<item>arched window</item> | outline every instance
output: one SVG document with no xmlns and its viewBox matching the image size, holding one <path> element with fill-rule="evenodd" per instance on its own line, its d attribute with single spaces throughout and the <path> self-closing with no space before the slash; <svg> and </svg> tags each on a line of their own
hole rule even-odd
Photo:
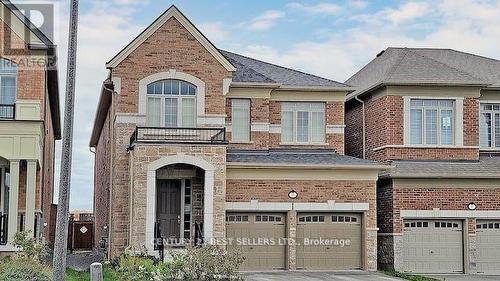
<svg viewBox="0 0 500 281">
<path fill-rule="evenodd" d="M 197 91 L 196 86 L 185 81 L 170 79 L 153 82 L 147 86 L 147 125 L 154 127 L 196 127 L 196 95 Z"/>
<path fill-rule="evenodd" d="M 2 59 L 0 57 L 0 104 L 6 105 L 10 105 L 15 104 L 16 98 L 16 87 L 17 65 L 10 60 Z"/>
</svg>

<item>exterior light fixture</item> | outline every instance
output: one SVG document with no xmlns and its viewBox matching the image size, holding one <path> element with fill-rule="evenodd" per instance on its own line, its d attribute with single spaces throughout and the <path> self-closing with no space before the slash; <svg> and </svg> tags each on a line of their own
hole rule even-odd
<svg viewBox="0 0 500 281">
<path fill-rule="evenodd" d="M 477 209 L 477 205 L 473 202 L 472 202 L 468 204 L 468 209 L 471 210 L 475 210 Z"/>
<path fill-rule="evenodd" d="M 288 193 L 288 197 L 291 199 L 296 199 L 298 197 L 298 193 L 294 190 L 293 190 Z"/>
</svg>

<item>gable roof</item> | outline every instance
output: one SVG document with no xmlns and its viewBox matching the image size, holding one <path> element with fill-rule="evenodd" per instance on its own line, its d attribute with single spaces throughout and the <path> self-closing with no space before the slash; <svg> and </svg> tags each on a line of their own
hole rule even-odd
<svg viewBox="0 0 500 281">
<path fill-rule="evenodd" d="M 235 71 L 236 69 L 204 35 L 179 11 L 175 5 L 172 5 L 159 17 L 114 57 L 110 61 L 106 63 L 106 67 L 113 68 L 117 66 L 156 31 L 168 20 L 173 17 L 179 21 L 200 43 L 203 47 L 215 57 L 219 63 L 229 71 Z"/>
<path fill-rule="evenodd" d="M 374 59 L 359 71 L 346 81 L 346 83 L 360 88 L 349 96 L 352 97 L 363 93 L 383 84 L 435 84 L 458 85 L 470 85 L 485 86 L 500 85 L 500 61 L 450 49 L 406 48 L 398 48 L 390 47 L 383 51 Z"/>
<path fill-rule="evenodd" d="M 288 68 L 265 62 L 223 50 L 219 50 L 232 64 L 236 66 L 236 71 L 233 75 L 233 82 L 273 83 L 278 83 L 287 86 L 312 87 L 320 87 L 351 88 L 348 85 L 338 82 L 310 74 Z"/>
</svg>

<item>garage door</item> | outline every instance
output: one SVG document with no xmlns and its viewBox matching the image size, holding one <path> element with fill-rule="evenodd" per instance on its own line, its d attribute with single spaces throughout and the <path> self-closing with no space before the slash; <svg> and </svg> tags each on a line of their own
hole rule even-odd
<svg viewBox="0 0 500 281">
<path fill-rule="evenodd" d="M 226 216 L 226 236 L 233 240 L 228 246 L 228 251 L 238 251 L 246 258 L 240 269 L 244 271 L 266 270 L 285 269 L 285 250 L 286 244 L 283 239 L 286 237 L 285 214 L 275 213 L 228 213 Z"/>
<path fill-rule="evenodd" d="M 500 275 L 500 220 L 492 221 L 482 221 L 478 220 L 476 225 L 477 239 L 477 271 L 481 274 Z"/>
<path fill-rule="evenodd" d="M 403 231 L 403 268 L 405 272 L 420 273 L 463 273 L 463 231 L 462 222 L 454 220 L 405 220 Z"/>
<path fill-rule="evenodd" d="M 316 213 L 312 214 L 300 213 L 297 217 L 297 268 L 311 270 L 336 270 L 361 269 L 361 215 L 357 214 L 348 214 Z"/>
</svg>

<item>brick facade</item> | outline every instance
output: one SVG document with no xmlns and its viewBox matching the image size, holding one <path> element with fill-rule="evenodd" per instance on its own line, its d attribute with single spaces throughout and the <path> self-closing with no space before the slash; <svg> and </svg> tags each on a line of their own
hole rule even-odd
<svg viewBox="0 0 500 281">
<path fill-rule="evenodd" d="M 223 119 L 226 125 L 231 124 L 231 95 L 224 96 L 224 81 L 232 77 L 232 73 L 227 70 L 215 58 L 175 17 L 171 17 L 160 27 L 116 66 L 111 69 L 111 80 L 116 79 L 121 82 L 115 84 L 115 93 L 102 93 L 111 95 L 112 100 L 98 137 L 96 145 L 95 172 L 95 194 L 94 201 L 96 221 L 96 242 L 103 237 L 108 237 L 109 257 L 113 258 L 125 252 L 136 253 L 150 248 L 148 239 L 152 229 L 148 229 L 153 211 L 151 201 L 157 178 L 157 171 L 166 167 L 157 167 L 152 171 L 151 165 L 172 159 L 180 162 L 166 165 L 188 164 L 203 169 L 191 163 L 185 163 L 182 159 L 193 158 L 213 166 L 213 190 L 208 189 L 211 175 L 205 171 L 205 178 L 199 175 L 193 178 L 193 222 L 206 221 L 205 207 L 213 204 L 213 222 L 205 228 L 213 227 L 213 238 L 225 238 L 225 222 L 226 202 L 245 202 L 254 198 L 268 202 L 289 202 L 288 189 L 292 187 L 305 196 L 301 202 L 325 203 L 329 200 L 348 203 L 368 203 L 370 211 L 358 211 L 364 215 L 365 259 L 364 269 L 376 270 L 376 238 L 373 233 L 376 228 L 376 180 L 334 181 L 330 180 L 306 181 L 238 181 L 226 179 L 226 154 L 228 148 L 249 149 L 292 148 L 333 148 L 340 154 L 344 154 L 344 101 L 324 101 L 326 109 L 325 116 L 326 130 L 335 131 L 326 133 L 326 145 L 285 146 L 281 145 L 281 135 L 265 127 L 281 126 L 281 101 L 273 100 L 273 94 L 269 97 L 250 98 L 252 130 L 250 143 L 232 143 L 230 130 L 225 134 L 230 144 L 212 145 L 180 143 L 175 144 L 136 142 L 131 146 L 130 139 L 137 126 L 144 126 L 144 117 L 139 107 L 139 85 L 141 80 L 154 74 L 172 71 L 185 73 L 201 80 L 205 85 L 205 116 Z M 198 200 L 213 192 L 213 203 Z M 288 219 L 296 222 L 296 214 L 291 212 Z M 344 91 L 331 94 L 344 99 Z M 104 225 L 109 225 L 109 234 L 102 230 Z M 293 265 L 293 256 L 287 261 Z M 290 226 L 290 234 L 296 229 Z M 200 128 L 208 124 L 197 124 Z"/>
<path fill-rule="evenodd" d="M 38 229 L 41 233 L 44 239 L 49 239 L 49 244 L 54 242 L 50 241 L 49 232 L 51 221 L 51 204 L 53 203 L 54 185 L 55 138 L 55 136 L 51 108 L 47 83 L 47 71 L 44 65 L 40 63 L 40 57 L 46 56 L 43 51 L 37 50 L 30 50 L 28 44 L 13 31 L 10 28 L 4 21 L 0 19 L 0 58 L 9 60 L 17 64 L 16 88 L 16 102 L 25 101 L 38 101 L 40 106 L 40 115 L 38 119 L 42 122 L 41 149 L 41 161 L 37 161 L 35 199 L 35 213 L 38 218 L 43 218 L 43 221 L 47 222 L 48 227 L 43 228 L 43 224 L 39 222 Z M 19 210 L 20 214 L 24 215 L 26 207 L 26 161 L 20 159 L 19 198 Z M 20 221 L 18 219 L 19 229 L 25 227 L 20 225 Z M 9 12 L 4 8 L 6 16 Z"/>
</svg>

